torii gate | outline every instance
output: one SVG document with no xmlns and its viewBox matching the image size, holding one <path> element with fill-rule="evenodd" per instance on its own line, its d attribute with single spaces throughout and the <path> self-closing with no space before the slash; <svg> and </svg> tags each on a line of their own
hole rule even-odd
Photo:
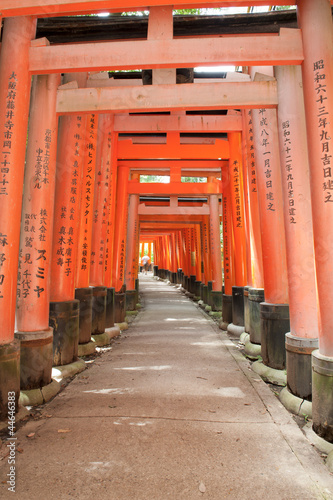
<svg viewBox="0 0 333 500">
<path fill-rule="evenodd" d="M 281 345 L 288 322 L 288 285 L 289 293 L 291 331 L 286 340 L 291 369 L 287 372 L 289 389 L 299 395 L 303 390 L 301 380 L 304 366 L 309 377 L 309 356 L 319 336 L 319 349 L 312 353 L 314 377 L 313 388 L 314 429 L 327 439 L 333 440 L 331 367 L 333 354 L 331 307 L 333 300 L 331 287 L 333 238 L 331 208 L 332 175 L 330 142 L 332 137 L 332 39 L 331 2 L 327 0 L 291 2 L 297 5 L 300 30 L 281 30 L 279 36 L 255 36 L 206 37 L 198 39 L 173 39 L 171 7 L 164 8 L 160 0 L 151 2 L 148 40 L 58 45 L 51 47 L 46 39 L 34 40 L 37 16 L 97 12 L 109 8 L 109 1 L 56 0 L 23 0 L 18 8 L 9 0 L 2 0 L 1 7 L 4 25 L 0 64 L 0 131 L 3 139 L 1 151 L 0 288 L 0 314 L 3 319 L 0 354 L 0 374 L 5 382 L 0 392 L 0 414 L 5 418 L 7 391 L 19 393 L 19 366 L 20 346 L 14 338 L 16 283 L 19 275 L 18 330 L 15 337 L 21 340 L 21 354 L 26 373 L 21 372 L 26 388 L 46 386 L 50 380 L 52 330 L 49 326 L 49 300 L 53 314 L 67 314 L 72 358 L 77 354 L 79 301 L 74 300 L 78 258 L 85 265 L 78 245 L 79 237 L 83 246 L 97 243 L 94 260 L 90 265 L 97 303 L 105 301 L 105 289 L 123 283 L 127 222 L 126 200 L 129 193 L 135 196 L 143 192 L 135 189 L 138 180 L 128 181 L 129 168 L 115 168 L 123 142 L 118 140 L 117 119 L 110 115 L 127 112 L 229 109 L 252 110 L 252 117 L 243 111 L 248 164 L 256 174 L 262 244 L 265 303 L 261 304 L 263 357 L 266 364 L 279 368 L 284 364 Z M 230 63 L 251 67 L 252 81 L 177 85 L 170 83 L 149 86 L 88 88 L 86 72 L 113 69 L 149 68 L 156 72 L 165 69 Z M 231 189 L 227 190 L 224 215 L 232 213 L 234 248 L 239 252 L 239 228 L 244 229 L 247 216 L 248 250 L 253 244 L 251 222 L 255 208 L 248 189 L 249 210 L 241 206 L 242 174 L 242 154 L 238 132 L 228 132 L 230 148 L 235 157 L 229 170 Z M 21 204 L 31 75 L 35 75 L 30 115 L 30 131 L 25 174 L 23 208 Z M 279 4 L 283 1 L 212 1 L 211 6 Z M 94 192 L 95 204 L 92 212 L 91 160 L 95 149 L 99 156 Z M 81 215 L 79 182 L 85 161 L 85 212 L 96 216 Z M 255 76 L 255 66 L 275 66 L 275 79 Z M 146 7 L 132 0 L 112 3 L 112 11 Z M 217 199 L 221 192 L 217 182 L 209 193 L 213 200 L 211 208 L 218 218 Z M 170 195 L 186 194 L 187 188 L 172 181 Z M 318 289 L 319 323 L 316 316 L 316 283 L 313 262 L 313 241 Z M 41 352 L 41 367 L 32 366 L 33 353 Z M 300 90 L 301 75 L 298 66 L 302 69 L 305 109 Z M 70 74 L 62 85 L 58 90 L 60 73 Z M 201 5 L 198 0 L 183 0 L 182 5 Z M 93 125 L 98 116 L 100 131 L 96 138 Z M 225 236 L 232 238 L 228 224 L 226 219 L 224 226 Z M 312 232 L 310 198 L 315 222 Z M 91 156 L 81 154 L 84 143 Z M 56 141 L 57 113 L 61 116 Z M 252 285 L 254 273 L 248 273 L 248 283 Z M 186 128 L 189 121 L 185 115 L 181 120 Z M 311 191 L 307 170 L 308 163 L 311 174 Z M 86 227 L 80 225 L 83 216 L 87 219 Z M 235 306 L 240 295 L 235 289 Z M 169 127 L 177 128 L 172 117 Z M 58 151 L 55 183 L 56 145 Z M 195 131 L 206 131 L 204 124 Z M 170 82 L 175 74 L 169 71 Z"/>
</svg>

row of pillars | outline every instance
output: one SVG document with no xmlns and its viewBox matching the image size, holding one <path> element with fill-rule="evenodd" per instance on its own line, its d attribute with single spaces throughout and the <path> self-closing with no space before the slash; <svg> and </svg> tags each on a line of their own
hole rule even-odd
<svg viewBox="0 0 333 500">
<path fill-rule="evenodd" d="M 69 340 L 74 359 L 78 337 L 80 290 L 84 295 L 94 287 L 97 296 L 106 301 L 107 290 L 113 289 L 121 300 L 127 287 L 135 297 L 139 249 L 139 195 L 127 195 L 128 167 L 115 168 L 117 136 L 113 131 L 111 115 L 61 116 L 58 127 L 55 111 L 56 90 L 60 82 L 59 75 L 35 76 L 30 100 L 31 79 L 28 70 L 28 49 L 35 34 L 36 20 L 22 17 L 5 19 L 0 61 L 0 166 L 1 170 L 0 281 L 0 314 L 3 319 L 0 341 L 0 377 L 6 381 L 0 395 L 1 416 L 6 414 L 7 387 L 13 390 L 12 379 L 18 380 L 20 347 L 44 355 L 53 344 L 53 363 L 65 363 L 57 344 L 65 336 Z M 261 318 L 251 337 L 252 343 L 261 343 L 264 362 L 275 368 L 283 368 L 286 336 L 287 368 L 289 389 L 296 394 L 302 391 L 311 369 L 307 360 L 312 351 L 312 389 L 314 429 L 328 440 L 333 440 L 332 389 L 333 338 L 331 334 L 333 219 L 331 215 L 333 182 L 331 167 L 331 156 L 333 91 L 332 30 L 330 1 L 302 0 L 298 7 L 299 22 L 302 32 L 305 58 L 302 68 L 278 66 L 274 71 L 278 86 L 278 113 L 273 109 L 260 109 L 243 111 L 244 129 L 243 137 L 236 133 L 228 134 L 231 153 L 228 170 L 222 171 L 223 191 L 224 292 L 221 310 L 226 317 L 225 305 L 231 297 L 232 323 L 236 326 L 247 326 L 251 334 L 251 317 Z M 222 276 L 219 223 L 219 195 L 209 195 L 210 216 L 208 220 L 209 246 L 205 256 L 205 237 L 199 237 L 198 227 L 188 228 L 156 241 L 155 256 L 160 267 L 173 273 L 184 268 L 184 275 L 197 281 L 212 282 L 212 291 L 222 294 Z M 28 354 L 30 366 L 22 384 L 43 385 L 46 379 L 43 374 L 31 375 L 41 363 Z M 248 325 L 241 325 L 242 297 L 246 296 L 254 308 Z M 71 85 L 74 78 L 82 88 L 88 76 L 71 74 L 64 77 L 63 84 Z M 25 169 L 26 137 L 30 102 L 29 134 Z M 54 335 L 62 322 L 66 335 Z M 198 266 L 200 251 L 204 267 Z M 16 339 L 14 339 L 16 307 Z"/>
<path fill-rule="evenodd" d="M 46 386 L 51 382 L 52 366 L 67 365 L 77 359 L 79 346 L 90 343 L 92 335 L 102 335 L 105 330 L 125 321 L 126 301 L 126 284 L 128 284 L 127 308 L 134 309 L 138 301 L 138 281 L 131 278 L 138 273 L 137 259 L 126 262 L 127 215 L 138 200 L 134 195 L 128 206 L 127 185 L 130 169 L 121 169 L 117 173 L 117 135 L 113 130 L 113 115 L 76 115 L 56 117 L 56 98 L 59 85 L 73 85 L 73 80 L 81 87 L 86 86 L 87 74 L 41 75 L 33 77 L 32 84 L 27 65 L 29 46 L 35 35 L 36 20 L 31 18 L 5 18 L 0 61 L 0 109 L 1 159 L 0 196 L 1 202 L 0 223 L 0 315 L 2 319 L 0 334 L 0 418 L 7 418 L 7 391 L 14 391 L 18 400 L 20 390 L 30 390 Z M 136 227 L 134 250 L 138 254 L 139 235 Z M 129 270 L 130 279 L 125 277 L 125 268 Z M 26 145 L 28 121 L 30 126 Z"/>
<path fill-rule="evenodd" d="M 264 109 L 242 110 L 243 136 L 237 133 L 228 134 L 230 149 L 229 166 L 222 170 L 223 210 L 223 260 L 224 290 L 221 284 L 221 261 L 218 228 L 218 197 L 210 196 L 209 243 L 210 264 L 206 267 L 203 261 L 202 249 L 209 240 L 201 235 L 201 249 L 196 244 L 196 228 L 184 229 L 158 239 L 156 255 L 161 266 L 160 277 L 167 277 L 172 281 L 181 279 L 185 288 L 195 295 L 205 297 L 199 291 L 202 284 L 208 287 L 206 270 L 214 276 L 210 287 L 223 296 L 221 307 L 225 326 L 233 333 L 247 331 L 253 344 L 261 344 L 261 355 L 265 364 L 273 369 L 287 370 L 288 391 L 301 398 L 313 401 L 314 430 L 331 442 L 333 438 L 332 406 L 333 402 L 333 339 L 331 334 L 332 280 L 332 194 L 331 143 L 333 130 L 332 113 L 333 102 L 332 89 L 332 25 L 330 3 L 324 0 L 315 6 L 306 0 L 298 8 L 299 24 L 302 29 L 305 58 L 302 68 L 281 66 L 270 69 L 248 68 L 254 80 L 276 78 L 278 91 L 278 110 Z M 203 271 L 196 264 L 196 259 L 201 262 Z"/>
</svg>

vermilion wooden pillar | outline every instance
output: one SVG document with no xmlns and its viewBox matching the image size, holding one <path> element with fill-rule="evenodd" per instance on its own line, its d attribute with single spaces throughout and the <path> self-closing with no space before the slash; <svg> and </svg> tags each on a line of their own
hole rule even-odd
<svg viewBox="0 0 333 500">
<path fill-rule="evenodd" d="M 96 166 L 94 192 L 94 203 L 92 227 L 91 261 L 90 264 L 90 284 L 93 288 L 92 321 L 92 335 L 101 335 L 105 332 L 106 320 L 107 294 L 105 272 L 106 248 L 107 233 L 110 205 L 111 173 L 111 137 L 113 125 L 113 115 L 107 114 L 99 115 L 96 157 Z"/>
<path fill-rule="evenodd" d="M 96 161 L 97 132 L 98 122 L 98 115 L 87 115 L 87 119 L 84 150 L 82 187 L 80 208 L 81 214 L 79 225 L 79 238 L 77 262 L 76 281 L 76 288 L 85 288 L 89 287 L 90 281 L 90 270 L 91 248 L 94 199 L 95 169 Z"/>
<path fill-rule="evenodd" d="M 279 105 L 278 110 L 278 119 L 281 159 L 282 183 L 284 199 L 289 295 L 290 331 L 286 336 L 287 366 L 287 384 L 292 393 L 301 398 L 311 398 L 311 352 L 318 347 L 318 322 L 317 297 L 312 222 L 311 199 L 308 154 L 302 83 L 301 67 L 275 67 L 278 84 Z"/>
<path fill-rule="evenodd" d="M 92 330 L 92 304 L 93 300 L 91 287 L 89 287 L 90 281 L 90 268 L 94 198 L 95 171 L 98 119 L 98 115 L 87 115 L 86 127 L 84 136 L 83 149 L 84 153 L 83 164 L 82 189 L 81 193 L 79 227 L 77 255 L 75 290 L 75 298 L 80 301 L 79 325 L 79 344 L 86 344 L 90 342 Z M 91 346 L 91 352 L 94 352 L 94 346 Z"/>
<path fill-rule="evenodd" d="M 228 325 L 232 323 L 232 288 L 235 284 L 234 269 L 234 251 L 233 234 L 232 217 L 231 194 L 229 165 L 224 165 L 221 172 L 223 184 L 222 183 L 223 195 L 223 236 L 224 268 L 224 289 L 222 311 L 222 315 L 223 321 L 222 326 L 226 331 Z"/>
<path fill-rule="evenodd" d="M 118 134 L 114 132 L 111 132 L 111 151 L 110 180 L 109 178 L 110 186 L 110 196 L 109 211 L 107 229 L 106 251 L 105 260 L 105 285 L 109 288 L 113 287 L 113 274 L 114 238 L 115 224 L 116 204 L 117 182 L 117 154 Z"/>
<path fill-rule="evenodd" d="M 201 225 L 202 224 L 198 223 L 195 226 L 195 241 L 196 263 L 196 274 L 195 291 L 195 295 L 196 297 L 200 297 L 200 288 L 202 277 L 202 273 L 201 269 L 202 263 L 201 242 Z"/>
<path fill-rule="evenodd" d="M 133 194 L 129 196 L 128 221 L 127 229 L 126 252 L 125 281 L 126 289 L 126 309 L 132 311 L 136 309 L 137 299 L 137 295 L 135 286 L 135 282 L 137 277 L 137 239 L 139 235 L 139 218 L 138 213 L 139 199 L 139 195 Z"/>
<path fill-rule="evenodd" d="M 129 167 L 118 167 L 117 176 L 117 182 L 114 230 L 114 242 L 112 278 L 112 284 L 115 289 L 116 295 L 115 294 L 116 302 L 115 318 L 116 323 L 122 323 L 125 319 L 126 308 L 125 297 L 126 286 L 125 283 L 125 271 L 126 249 L 127 226 L 128 206 L 128 201 L 127 186 L 129 178 Z"/>
<path fill-rule="evenodd" d="M 219 202 L 219 195 L 209 195 L 210 216 L 209 220 L 210 226 L 210 249 L 212 268 L 212 291 L 222 292 L 222 278 L 221 255 L 220 232 Z"/>
<path fill-rule="evenodd" d="M 304 61 L 302 67 L 308 143 L 310 168 L 311 190 L 315 258 L 318 290 L 319 324 L 319 351 L 312 352 L 313 382 L 313 426 L 316 432 L 333 443 L 333 418 L 332 414 L 333 398 L 333 380 L 331 376 L 333 363 L 332 311 L 333 295 L 332 288 L 333 254 L 333 180 L 332 162 L 333 140 L 333 48 L 331 6 L 329 0 L 321 0 L 314 2 L 303 0 L 297 4 L 298 19 L 302 33 L 304 52 Z"/>
<path fill-rule="evenodd" d="M 256 165 L 253 133 L 252 110 L 243 110 L 243 114 L 245 151 L 247 162 L 245 166 L 247 170 L 248 211 L 248 227 L 250 250 L 250 259 L 248 259 L 248 276 L 250 276 L 251 285 L 248 292 L 249 326 L 250 341 L 254 344 L 261 344 L 260 302 L 264 302 L 264 284 L 263 269 L 262 250 L 261 235 L 259 215 L 258 197 Z"/>
<path fill-rule="evenodd" d="M 197 268 L 197 255 L 195 243 L 195 226 L 193 225 L 190 230 L 190 291 L 194 296 L 195 292 L 195 282 L 197 278 L 196 276 Z"/>
<path fill-rule="evenodd" d="M 210 282 L 211 280 L 211 274 L 210 251 L 209 228 L 209 216 L 203 216 L 202 233 L 203 231 L 203 251 L 204 273 L 204 282 L 206 286 L 209 280 Z"/>
<path fill-rule="evenodd" d="M 51 248 L 52 242 L 57 141 L 56 97 L 61 75 L 55 75 L 34 76 L 31 98 L 28 145 L 27 149 L 22 216 L 18 281 L 17 313 L 16 320 L 17 331 L 15 337 L 21 341 L 21 361 L 20 365 L 21 379 L 21 389 L 32 389 L 47 385 L 51 382 L 51 377 L 53 354 L 53 329 L 49 327 L 50 274 Z"/>
<path fill-rule="evenodd" d="M 171 270 L 170 277 L 170 282 L 172 283 L 176 283 L 177 281 L 177 257 L 176 242 L 176 238 L 175 231 L 173 231 L 170 238 L 171 242 L 171 267 L 170 272 Z"/>
<path fill-rule="evenodd" d="M 94 203 L 92 233 L 91 258 L 90 273 L 90 285 L 99 287 L 103 287 L 105 283 L 105 255 L 106 247 L 107 227 L 109 211 L 110 195 L 111 144 L 112 115 L 100 115 L 98 123 L 97 152 L 96 150 L 96 169 L 94 191 Z"/>
<path fill-rule="evenodd" d="M 235 284 L 232 291 L 232 297 L 233 324 L 237 327 L 237 333 L 240 332 L 239 326 L 244 332 L 244 287 L 246 284 L 246 244 L 244 198 L 243 171 L 242 161 L 241 134 L 237 132 L 227 134 L 228 138 L 230 150 L 229 168 L 230 176 L 230 184 L 233 228 L 235 255 Z M 229 328 L 233 328 L 231 324 Z"/>
<path fill-rule="evenodd" d="M 190 293 L 190 287 L 191 265 L 191 231 L 189 228 L 185 229 L 185 251 L 187 266 L 186 265 L 187 272 L 185 282 L 185 287 Z"/>
<path fill-rule="evenodd" d="M 272 109 L 252 110 L 257 172 L 257 182 L 258 188 L 264 276 L 265 302 L 260 304 L 261 328 L 261 350 L 264 363 L 272 368 L 285 369 L 285 335 L 289 330 L 288 284 L 286 260 L 285 230 L 284 226 L 280 160 L 276 111 Z"/>
<path fill-rule="evenodd" d="M 8 409 L 7 404 L 9 391 L 15 392 L 16 412 L 20 386 L 19 363 L 19 343 L 14 339 L 15 307 L 19 249 L 24 167 L 31 78 L 28 72 L 29 58 L 28 53 L 31 40 L 35 36 L 36 20 L 25 17 L 5 19 L 2 40 L 0 63 L 0 130 L 1 138 L 0 161 L 0 310 L 1 323 L 0 344 L 0 377 L 2 381 L 0 392 L 0 419 L 6 418 Z"/>
<path fill-rule="evenodd" d="M 74 299 L 75 290 L 76 267 L 78 248 L 78 240 L 82 179 L 84 139 L 86 127 L 86 117 L 79 115 L 62 116 L 59 121 L 54 216 L 51 271 L 50 312 L 50 325 L 54 328 L 53 351 L 54 356 L 53 361 L 54 365 L 62 365 L 70 363 L 77 358 L 78 351 L 79 329 L 79 301 Z M 64 82 L 74 78 L 81 87 L 85 86 L 86 74 L 72 74 L 64 76 Z"/>
</svg>

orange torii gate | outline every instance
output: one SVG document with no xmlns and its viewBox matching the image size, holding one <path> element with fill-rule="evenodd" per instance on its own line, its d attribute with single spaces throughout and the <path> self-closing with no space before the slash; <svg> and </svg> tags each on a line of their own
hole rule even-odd
<svg viewBox="0 0 333 500">
<path fill-rule="evenodd" d="M 77 262 L 88 256 L 80 254 L 81 229 L 84 156 L 90 143 L 83 133 L 92 114 L 115 115 L 112 129 L 109 176 L 103 174 L 104 158 L 96 161 L 96 175 L 101 171 L 102 201 L 96 199 L 97 220 L 91 219 L 95 212 L 89 212 L 86 230 L 93 226 L 99 239 L 97 269 L 91 261 L 95 284 L 114 289 L 122 305 L 124 301 L 127 242 L 140 241 L 137 220 L 139 195 L 191 196 L 206 195 L 210 200 L 210 247 L 214 277 L 219 293 L 222 286 L 218 250 L 219 197 L 223 196 L 225 250 L 228 260 L 224 259 L 225 297 L 231 296 L 230 284 L 242 288 L 247 283 L 257 290 L 265 289 L 265 302 L 260 304 L 262 349 L 265 364 L 274 368 L 285 367 L 284 339 L 289 327 L 288 302 L 290 298 L 290 334 L 286 338 L 288 386 L 292 393 L 303 398 L 309 397 L 312 351 L 314 429 L 328 439 L 333 440 L 331 365 L 333 353 L 331 309 L 332 241 L 331 191 L 332 83 L 333 75 L 331 5 L 330 0 L 296 0 L 300 30 L 281 30 L 279 35 L 188 38 L 172 38 L 172 7 L 160 8 L 161 0 L 150 2 L 151 19 L 148 40 L 108 42 L 95 43 L 50 45 L 46 39 L 35 40 L 36 16 L 97 12 L 110 7 L 106 0 L 44 0 L 42 7 L 37 0 L 23 0 L 17 7 L 9 0 L 3 0 L 1 8 L 4 24 L 0 63 L 1 203 L 0 226 L 0 312 L 3 322 L 0 340 L 0 374 L 5 383 L 0 392 L 0 416 L 5 419 L 7 391 L 19 392 L 19 357 L 22 352 L 21 375 L 25 373 L 28 388 L 44 387 L 50 379 L 50 328 L 47 322 L 48 294 L 57 308 L 65 308 L 71 325 L 69 348 L 75 358 L 79 327 L 79 301 L 74 298 L 78 275 Z M 165 69 L 229 63 L 250 67 L 251 80 L 246 82 L 200 83 L 176 85 L 171 76 L 167 83 L 144 86 L 91 88 L 81 82 L 84 72 L 117 69 L 147 68 L 156 73 Z M 176 164 L 170 168 L 171 185 L 142 185 L 128 166 L 121 166 L 127 150 L 138 159 L 153 161 L 162 158 L 178 161 L 230 159 L 228 171 L 217 181 L 209 175 L 206 183 L 189 186 L 181 182 L 181 166 Z M 224 126 L 211 119 L 188 118 L 184 110 L 252 110 L 252 116 L 244 127 L 239 125 L 239 117 L 227 116 Z M 135 144 L 119 139 L 123 123 L 132 134 L 140 127 L 140 119 L 148 133 L 159 131 L 167 133 L 167 144 Z M 204 133 L 213 130 L 228 132 L 228 140 L 216 140 L 214 145 L 182 144 L 177 135 L 183 130 Z M 29 137 L 28 157 L 24 197 L 31 197 L 31 204 L 22 200 L 28 109 L 31 75 L 46 75 L 35 77 L 36 97 L 31 101 L 30 126 L 37 131 Z M 31 352 L 41 352 L 43 370 L 33 378 L 27 361 Z M 212 1 L 209 5 L 281 5 L 282 1 Z M 145 9 L 140 0 L 112 3 L 112 10 Z M 130 118 L 125 112 L 171 112 L 171 116 L 162 118 L 160 130 L 157 115 Z M 58 74 L 82 73 L 82 77 L 64 81 L 55 94 Z M 257 218 L 260 219 L 263 270 L 257 274 L 252 268 L 260 267 Z M 38 125 L 36 110 L 47 101 L 52 104 Z M 19 294 L 18 307 L 19 331 L 14 335 L 17 277 Z M 274 66 L 274 77 L 262 76 L 256 66 Z M 190 253 L 195 248 L 197 232 L 191 240 L 187 232 L 185 246 Z M 241 326 L 235 308 L 238 299 L 234 295 L 232 321 L 235 327 Z M 239 130 L 244 130 L 248 149 L 240 147 Z M 55 112 L 62 116 L 56 141 Z M 249 303 L 263 299 L 259 292 L 249 297 Z M 259 195 L 257 201 L 250 188 L 254 180 Z M 315 223 L 311 234 L 310 195 Z M 227 145 L 231 147 L 229 154 L 215 155 Z M 300 90 L 301 73 L 304 92 L 305 114 Z M 201 5 L 199 0 L 185 1 L 181 5 Z M 191 262 L 187 262 L 188 272 L 199 272 Z M 165 27 L 164 36 L 159 38 L 159 22 Z M 301 128 L 295 122 L 295 116 L 303 116 Z M 249 323 L 251 341 L 258 342 Z M 138 250 L 134 244 L 130 252 L 137 258 Z M 55 183 L 55 144 L 58 148 Z M 51 249 L 50 240 L 53 232 L 57 236 Z M 174 248 L 172 229 L 168 246 Z M 32 309 L 39 322 L 28 317 Z M 98 227 L 100 215 L 104 227 Z M 136 273 L 132 258 L 132 276 Z M 51 272 L 54 282 L 50 290 Z M 311 175 L 310 187 L 307 164 Z"/>
</svg>

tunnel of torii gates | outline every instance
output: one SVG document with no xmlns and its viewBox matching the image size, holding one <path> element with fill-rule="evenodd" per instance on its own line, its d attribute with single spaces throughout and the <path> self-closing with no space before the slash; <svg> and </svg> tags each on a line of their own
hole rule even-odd
<svg viewBox="0 0 333 500">
<path fill-rule="evenodd" d="M 248 331 L 252 345 L 260 345 L 264 365 L 282 371 L 286 365 L 288 390 L 295 396 L 312 401 L 314 431 L 333 442 L 333 174 L 331 165 L 333 146 L 333 56 L 331 4 L 329 0 L 298 0 L 297 5 L 297 29 L 281 28 L 279 33 L 218 36 L 173 37 L 172 6 L 163 5 L 163 0 L 152 0 L 148 7 L 139 0 L 20 0 L 0 0 L 3 23 L 0 62 L 0 204 L 0 333 L 1 419 L 7 419 L 7 391 L 19 397 L 20 390 L 46 389 L 51 383 L 51 368 L 74 362 L 81 347 L 125 318 L 125 310 L 136 308 L 140 241 L 154 246 L 154 274 L 182 284 L 184 288 L 222 314 L 224 323 L 231 332 Z M 93 13 L 104 10 L 115 12 L 150 9 L 147 39 L 51 44 L 47 38 L 36 38 L 36 18 Z M 197 81 L 176 85 L 176 69 L 231 64 L 243 67 L 243 73 L 231 80 Z M 152 84 L 112 82 L 106 70 L 125 70 L 137 68 L 152 70 Z M 183 0 L 178 7 L 194 6 L 283 5 L 284 1 L 215 1 Z M 142 183 L 139 176 L 149 174 L 170 175 L 170 183 Z M 181 182 L 184 177 L 204 177 L 206 182 Z M 223 229 L 223 256 L 221 260 L 220 223 Z"/>
</svg>

